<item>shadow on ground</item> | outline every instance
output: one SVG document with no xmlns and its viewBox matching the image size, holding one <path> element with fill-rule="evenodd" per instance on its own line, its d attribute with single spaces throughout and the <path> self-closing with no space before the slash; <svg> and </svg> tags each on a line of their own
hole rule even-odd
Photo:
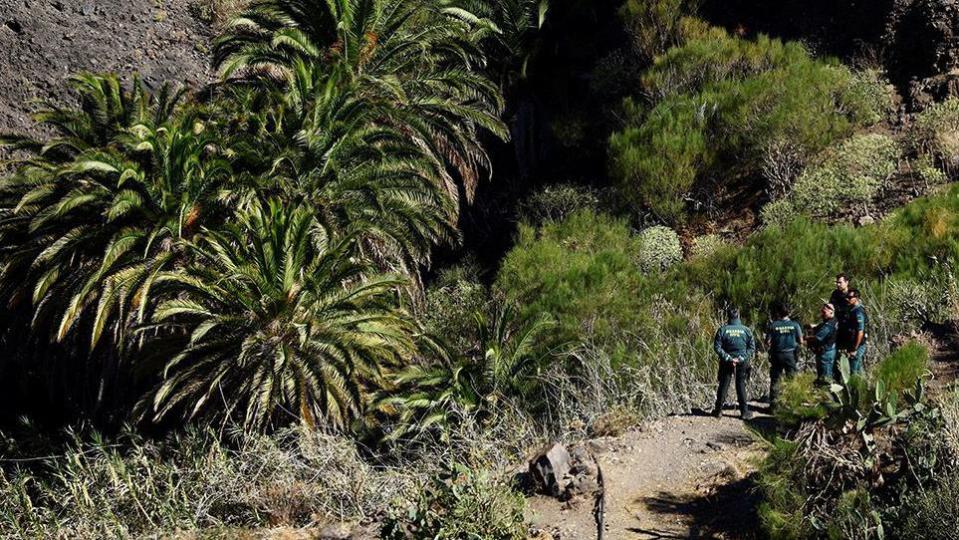
<svg viewBox="0 0 959 540">
<path fill-rule="evenodd" d="M 661 492 L 653 497 L 645 497 L 636 501 L 645 505 L 648 510 L 666 517 L 671 521 L 685 523 L 688 527 L 688 533 L 679 534 L 675 531 L 666 531 L 645 529 L 638 527 L 628 528 L 629 531 L 652 538 L 724 538 L 749 539 L 758 538 L 759 523 L 756 509 L 760 499 L 753 474 L 738 481 L 717 486 L 711 494 L 700 496 L 681 496 L 666 492 Z"/>
</svg>

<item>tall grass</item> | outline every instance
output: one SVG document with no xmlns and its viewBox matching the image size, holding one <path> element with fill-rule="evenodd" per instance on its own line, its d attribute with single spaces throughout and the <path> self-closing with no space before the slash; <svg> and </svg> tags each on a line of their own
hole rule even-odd
<svg viewBox="0 0 959 540">
<path fill-rule="evenodd" d="M 358 520 L 375 515 L 397 498 L 410 496 L 431 468 L 423 464 L 417 467 L 377 466 L 362 458 L 353 441 L 317 432 L 290 430 L 268 436 L 238 434 L 228 446 L 211 431 L 195 431 L 155 442 L 132 435 L 108 443 L 99 437 L 83 438 L 76 436 L 59 455 L 36 460 L 6 461 L 0 473 L 0 529 L 13 538 L 89 538 L 134 537 L 150 533 L 229 527 L 301 526 L 325 520 Z"/>
</svg>

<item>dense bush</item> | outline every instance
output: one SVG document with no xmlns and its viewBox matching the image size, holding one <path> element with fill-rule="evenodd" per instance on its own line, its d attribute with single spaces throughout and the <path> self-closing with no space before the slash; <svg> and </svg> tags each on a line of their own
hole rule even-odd
<svg viewBox="0 0 959 540">
<path fill-rule="evenodd" d="M 838 145 L 835 149 L 827 153 L 821 164 L 812 166 L 799 176 L 787 197 L 766 206 L 763 210 L 763 221 L 768 224 L 782 224 L 801 214 L 821 220 L 835 219 L 845 214 L 867 211 L 871 203 L 880 193 L 897 170 L 901 152 L 896 141 L 889 136 L 877 134 L 855 135 Z"/>
<path fill-rule="evenodd" d="M 657 272 L 665 270 L 682 260 L 682 248 L 678 234 L 670 228 L 662 226 L 655 226 L 642 230 L 639 235 L 640 246 L 639 257 L 640 268 L 645 272 Z"/>
<path fill-rule="evenodd" d="M 920 325 L 929 323 L 940 324 L 959 319 L 959 285 L 954 274 L 953 265 L 948 262 L 943 262 L 925 271 L 921 271 L 916 277 L 904 277 L 891 279 L 888 283 L 888 298 L 890 314 L 904 322 Z"/>
<path fill-rule="evenodd" d="M 672 222 L 683 221 L 687 200 L 698 181 L 723 176 L 726 183 L 761 173 L 766 150 L 772 140 L 791 147 L 801 162 L 851 132 L 853 128 L 874 122 L 881 112 L 871 94 L 862 91 L 862 80 L 844 66 L 814 59 L 799 45 L 762 37 L 753 43 L 715 29 L 706 36 L 693 39 L 661 56 L 646 77 L 646 90 L 655 99 L 647 105 L 628 100 L 625 106 L 626 126 L 610 138 L 611 169 L 623 195 L 637 207 L 651 209 L 659 218 Z"/>
<path fill-rule="evenodd" d="M 946 101 L 932 105 L 916 115 L 912 128 L 913 143 L 917 152 L 930 156 L 943 166 L 951 176 L 955 171 L 959 154 L 959 99 L 953 98 Z"/>
<path fill-rule="evenodd" d="M 611 338 L 623 329 L 637 327 L 641 315 L 635 308 L 636 300 L 647 296 L 645 289 L 649 286 L 635 262 L 641 260 L 642 243 L 631 232 L 625 220 L 582 210 L 559 222 L 548 222 L 538 229 L 521 224 L 517 245 L 504 259 L 496 283 L 497 289 L 505 293 L 508 300 L 519 306 L 521 318 L 535 318 L 545 313 L 557 318 L 562 339 L 580 339 L 586 331 L 592 339 L 603 341 Z"/>
<path fill-rule="evenodd" d="M 651 60 L 671 47 L 680 43 L 683 35 L 683 18 L 690 12 L 690 5 L 695 3 L 695 0 L 626 0 L 620 9 L 620 15 L 632 37 L 632 45 L 635 52 L 645 61 Z"/>
<path fill-rule="evenodd" d="M 519 209 L 519 216 L 525 222 L 532 225 L 539 225 L 549 221 L 561 220 L 580 210 L 598 210 L 600 206 L 600 198 L 597 192 L 589 188 L 566 184 L 547 186 L 535 192 L 526 200 L 522 203 Z"/>
<path fill-rule="evenodd" d="M 420 492 L 419 498 L 412 506 L 395 509 L 387 519 L 382 529 L 382 538 L 392 540 L 419 540 L 479 538 L 493 540 L 526 540 L 527 534 L 524 518 L 525 498 L 501 480 L 492 479 L 487 473 L 477 472 L 464 465 L 452 463 L 443 475 L 436 478 Z"/>
<path fill-rule="evenodd" d="M 911 342 L 901 347 L 885 358 L 874 368 L 873 376 L 877 382 L 881 381 L 887 391 L 901 398 L 904 392 L 914 390 L 918 379 L 924 378 L 928 373 L 929 352 L 925 346 L 915 342 Z"/>
<path fill-rule="evenodd" d="M 826 390 L 816 386 L 816 374 L 809 372 L 804 372 L 785 381 L 782 385 L 779 399 L 774 415 L 776 419 L 781 425 L 795 427 L 806 421 L 820 420 L 826 417 L 828 410 L 825 405 L 829 398 Z"/>
<path fill-rule="evenodd" d="M 832 285 L 828 277 L 844 270 L 862 279 L 877 275 L 891 264 L 895 253 L 885 238 L 881 227 L 856 229 L 845 226 L 829 226 L 798 219 L 781 228 L 768 228 L 751 237 L 742 249 L 722 251 L 707 259 L 693 261 L 679 272 L 679 277 L 691 281 L 703 290 L 713 292 L 719 302 L 727 302 L 740 306 L 744 310 L 762 313 L 777 300 L 790 302 L 800 314 L 811 318 L 817 311 L 822 298 L 828 298 Z"/>
<path fill-rule="evenodd" d="M 695 259 L 708 257 L 721 250 L 729 248 L 730 244 L 725 241 L 721 236 L 714 234 L 707 234 L 693 239 L 689 249 L 689 259 Z"/>
</svg>

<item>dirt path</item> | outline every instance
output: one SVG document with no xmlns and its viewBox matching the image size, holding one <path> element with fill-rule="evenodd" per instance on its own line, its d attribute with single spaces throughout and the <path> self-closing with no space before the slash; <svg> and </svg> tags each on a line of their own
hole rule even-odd
<svg viewBox="0 0 959 540">
<path fill-rule="evenodd" d="M 605 540 L 622 540 L 658 538 L 753 538 L 757 529 L 755 508 L 757 499 L 750 477 L 763 449 L 735 412 L 728 411 L 721 420 L 706 416 L 681 416 L 669 417 L 619 437 L 593 440 L 589 443 L 602 468 L 606 487 Z M 557 540 L 597 538 L 591 499 L 571 504 L 538 495 L 529 500 L 530 518 L 534 525 L 548 532 Z M 764 428 L 770 420 L 759 415 L 750 425 L 757 428 Z"/>
</svg>

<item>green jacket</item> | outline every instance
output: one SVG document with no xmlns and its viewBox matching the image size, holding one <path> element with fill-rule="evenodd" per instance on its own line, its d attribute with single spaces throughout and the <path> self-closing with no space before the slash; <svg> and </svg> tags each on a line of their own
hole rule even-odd
<svg viewBox="0 0 959 540">
<path fill-rule="evenodd" d="M 747 327 L 742 324 L 740 320 L 736 319 L 731 321 L 727 324 L 720 327 L 717 332 L 714 339 L 714 350 L 718 356 L 721 362 L 730 362 L 737 357 L 741 358 L 745 361 L 749 361 L 753 356 L 755 352 L 755 345 L 752 331 Z"/>
<path fill-rule="evenodd" d="M 815 343 L 814 347 L 819 355 L 835 351 L 836 347 L 838 321 L 835 317 L 821 323 L 814 328 L 814 333 Z"/>
<path fill-rule="evenodd" d="M 769 342 L 771 354 L 793 352 L 802 344 L 803 332 L 801 327 L 798 323 L 787 318 L 783 319 L 772 321 L 767 325 L 766 332 L 766 337 Z"/>
</svg>

